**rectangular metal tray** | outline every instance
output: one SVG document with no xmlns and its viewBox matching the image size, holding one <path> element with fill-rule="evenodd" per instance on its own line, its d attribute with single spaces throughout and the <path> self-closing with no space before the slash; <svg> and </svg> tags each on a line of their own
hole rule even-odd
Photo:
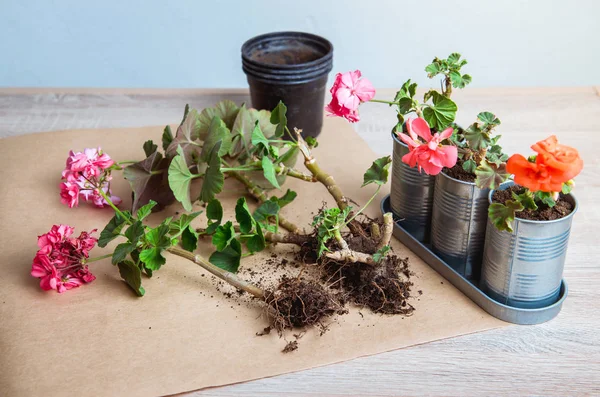
<svg viewBox="0 0 600 397">
<path fill-rule="evenodd" d="M 417 255 L 432 268 L 445 278 L 481 308 L 493 316 L 507 322 L 524 325 L 539 324 L 550 320 L 558 314 L 568 293 L 568 288 L 564 279 L 562 280 L 560 294 L 557 302 L 549 306 L 535 309 L 527 309 L 512 307 L 501 303 L 488 296 L 476 285 L 453 269 L 435 254 L 431 250 L 429 244 L 424 244 L 417 240 L 399 224 L 397 217 L 394 214 L 394 230 L 393 235 L 409 249 Z M 382 213 L 392 212 L 390 206 L 388 194 L 381 202 L 381 209 Z"/>
</svg>

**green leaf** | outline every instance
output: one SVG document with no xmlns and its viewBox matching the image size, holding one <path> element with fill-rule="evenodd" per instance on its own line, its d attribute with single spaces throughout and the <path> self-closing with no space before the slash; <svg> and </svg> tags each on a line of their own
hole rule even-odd
<svg viewBox="0 0 600 397">
<path fill-rule="evenodd" d="M 140 252 L 139 259 L 144 263 L 146 267 L 152 271 L 160 270 L 160 267 L 166 263 L 166 260 L 162 254 L 163 249 L 158 247 L 154 247 L 145 249 Z"/>
<path fill-rule="evenodd" d="M 281 137 L 284 135 L 287 124 L 287 118 L 286 116 L 287 108 L 283 102 L 279 100 L 279 102 L 275 109 L 271 112 L 270 121 L 272 124 L 277 125 L 275 132 L 275 137 Z"/>
<path fill-rule="evenodd" d="M 399 114 L 403 115 L 407 113 L 412 109 L 415 93 L 416 93 L 417 83 L 412 83 L 410 79 L 402 85 L 401 89 L 397 92 L 393 101 L 398 103 Z"/>
<path fill-rule="evenodd" d="M 307 136 L 305 139 L 306 142 L 310 149 L 317 148 L 318 146 L 318 142 L 316 138 L 311 136 Z"/>
<path fill-rule="evenodd" d="M 534 193 L 534 198 L 535 200 L 544 204 L 551 208 L 555 206 L 556 205 L 556 201 L 554 200 L 553 193 L 549 192 L 538 191 Z"/>
<path fill-rule="evenodd" d="M 235 237 L 236 235 L 234 227 L 231 221 L 229 221 L 224 224 L 218 227 L 213 235 L 212 240 L 212 244 L 216 247 L 218 251 L 222 251 L 229 246 L 231 242 Z"/>
<path fill-rule="evenodd" d="M 150 199 L 150 202 L 139 209 L 137 210 L 136 217 L 140 221 L 145 219 L 152 211 L 152 209 L 158 204 L 154 201 Z"/>
<path fill-rule="evenodd" d="M 132 211 L 136 211 L 142 206 L 148 203 L 153 199 L 157 204 L 154 210 L 160 210 L 173 202 L 175 198 L 171 190 L 168 186 L 168 174 L 169 160 L 163 158 L 162 154 L 156 151 L 144 160 L 129 166 L 123 171 L 123 176 L 130 184 L 133 194 Z"/>
<path fill-rule="evenodd" d="M 512 196 L 514 200 L 515 201 L 521 203 L 524 209 L 529 209 L 534 210 L 534 211 L 538 209 L 538 207 L 535 203 L 534 197 L 532 192 L 530 190 L 526 189 L 524 193 L 518 194 L 512 191 Z"/>
<path fill-rule="evenodd" d="M 375 254 L 373 254 L 373 258 L 376 263 L 380 263 L 382 259 L 384 259 L 387 254 L 390 250 L 391 249 L 389 245 L 386 245 L 375 252 Z"/>
<path fill-rule="evenodd" d="M 198 234 L 192 226 L 188 225 L 184 230 L 181 235 L 181 244 L 184 249 L 188 251 L 193 252 L 196 250 L 198 241 Z"/>
<path fill-rule="evenodd" d="M 423 116 L 432 128 L 441 131 L 453 122 L 455 118 L 457 110 L 457 105 L 450 99 L 436 92 L 432 92 L 432 97 L 433 105 L 426 107 L 423 111 Z"/>
<path fill-rule="evenodd" d="M 493 127 L 497 126 L 501 124 L 501 122 L 493 113 L 485 111 L 478 114 L 477 117 L 481 122 L 492 127 Z"/>
<path fill-rule="evenodd" d="M 104 228 L 101 233 L 98 240 L 98 246 L 102 248 L 106 246 L 112 240 L 119 236 L 122 229 L 126 225 L 127 220 L 131 218 L 131 213 L 128 211 L 122 211 L 122 213 L 128 218 L 126 219 L 122 217 L 117 213 L 114 215 Z"/>
<path fill-rule="evenodd" d="M 206 213 L 208 220 L 208 226 L 206 230 L 207 235 L 213 234 L 221 223 L 223 215 L 223 209 L 221 203 L 217 199 L 213 199 L 208 202 L 208 204 L 206 208 L 207 212 Z"/>
<path fill-rule="evenodd" d="M 479 127 L 478 123 L 475 123 L 470 126 L 464 131 L 464 136 L 468 143 L 471 150 L 478 151 L 485 148 L 487 148 L 491 143 L 490 135 Z"/>
<path fill-rule="evenodd" d="M 205 139 L 209 132 L 209 129 L 213 119 L 216 115 L 224 122 L 228 129 L 232 128 L 240 108 L 235 103 L 230 100 L 223 100 L 216 104 L 214 107 L 206 108 L 202 111 L 198 117 L 198 135 L 200 139 Z"/>
<path fill-rule="evenodd" d="M 563 183 L 561 191 L 564 195 L 566 195 L 570 194 L 573 188 L 574 184 L 573 180 L 570 180 L 569 182 Z"/>
<path fill-rule="evenodd" d="M 378 185 L 382 185 L 386 183 L 388 179 L 389 173 L 389 168 L 392 161 L 390 156 L 386 156 L 375 160 L 369 168 L 364 175 L 364 180 L 362 186 L 363 187 L 369 184 L 374 183 Z"/>
<path fill-rule="evenodd" d="M 176 237 L 182 234 L 190 225 L 192 221 L 202 213 L 202 211 L 192 213 L 188 214 L 183 214 L 176 220 L 171 221 L 169 224 L 169 232 L 172 237 Z"/>
<path fill-rule="evenodd" d="M 277 182 L 277 177 L 274 166 L 272 162 L 268 157 L 264 156 L 262 159 L 262 167 L 264 175 L 264 176 L 275 188 L 279 189 L 281 188 L 278 181 Z"/>
<path fill-rule="evenodd" d="M 488 211 L 488 216 L 491 222 L 495 225 L 498 230 L 503 231 L 513 232 L 513 222 L 515 218 L 517 212 L 521 211 L 524 209 L 523 205 L 519 202 L 509 200 L 504 203 L 506 204 L 494 203 L 490 204 Z"/>
<path fill-rule="evenodd" d="M 215 252 L 210 256 L 209 261 L 214 265 L 220 268 L 233 273 L 237 272 L 240 265 L 241 255 L 241 244 L 237 239 L 233 239 L 230 244 L 223 251 L 219 251 Z"/>
<path fill-rule="evenodd" d="M 253 214 L 254 219 L 259 222 L 263 224 L 267 223 L 273 217 L 277 217 L 280 211 L 280 207 L 275 201 L 267 200 L 258 207 Z"/>
<path fill-rule="evenodd" d="M 265 249 L 266 245 L 265 237 L 264 237 L 261 225 L 258 222 L 256 225 L 256 234 L 246 240 L 246 246 L 251 253 L 259 252 Z"/>
<path fill-rule="evenodd" d="M 124 235 L 126 236 L 130 243 L 135 244 L 133 245 L 137 244 L 140 239 L 145 233 L 145 229 L 141 221 L 137 220 L 125 231 Z"/>
<path fill-rule="evenodd" d="M 487 188 L 491 189 L 495 189 L 500 186 L 501 183 L 505 182 L 508 178 L 510 174 L 506 170 L 506 164 L 497 165 L 483 160 L 482 161 L 475 171 L 476 178 L 475 182 L 476 186 L 483 189 Z"/>
<path fill-rule="evenodd" d="M 166 152 L 169 146 L 173 140 L 173 136 L 171 128 L 168 124 L 164 129 L 162 137 L 162 147 L 165 152 Z"/>
<path fill-rule="evenodd" d="M 241 196 L 237 201 L 235 209 L 236 219 L 240 227 L 240 231 L 244 234 L 250 233 L 252 230 L 255 222 L 249 209 L 245 198 Z"/>
<path fill-rule="evenodd" d="M 245 152 L 247 155 L 249 150 L 251 133 L 255 125 L 256 121 L 252 116 L 252 114 L 246 107 L 244 103 L 240 108 L 237 116 L 231 129 L 232 144 L 229 150 L 229 156 L 236 157 Z"/>
<path fill-rule="evenodd" d="M 146 293 L 141 283 L 141 273 L 140 269 L 137 265 L 130 261 L 123 261 L 118 264 L 119 272 L 121 277 L 136 294 L 141 297 Z"/>
<path fill-rule="evenodd" d="M 129 254 L 136 249 L 136 245 L 129 242 L 118 244 L 113 253 L 111 261 L 113 265 L 115 265 L 121 262 L 126 259 L 127 255 Z"/>
<path fill-rule="evenodd" d="M 157 151 L 158 147 L 152 140 L 147 140 L 143 145 L 143 149 L 147 158 L 149 156 L 152 154 Z"/>
<path fill-rule="evenodd" d="M 174 157 L 178 152 L 180 146 L 185 154 L 185 162 L 192 163 L 192 155 L 200 150 L 201 144 L 199 140 L 200 136 L 200 126 L 198 118 L 198 113 L 196 109 L 190 109 L 183 122 L 178 128 L 175 136 L 168 147 L 165 153 L 170 158 Z"/>
<path fill-rule="evenodd" d="M 449 74 L 450 80 L 453 87 L 459 88 L 463 88 L 468 84 L 470 83 L 471 79 L 472 78 L 468 75 L 461 75 L 460 72 L 456 71 L 450 71 Z"/>
<path fill-rule="evenodd" d="M 272 196 L 269 200 L 274 201 L 279 205 L 280 209 L 289 204 L 297 197 L 297 193 L 296 192 L 289 189 L 288 189 L 284 195 L 279 198 L 275 197 L 277 196 Z"/>
<path fill-rule="evenodd" d="M 218 153 L 220 158 L 228 153 L 231 146 L 231 134 L 224 121 L 217 116 L 215 116 L 212 121 L 209 127 L 208 133 L 205 139 L 200 156 L 200 159 L 204 162 L 209 162 L 212 151 L 218 142 L 221 142 Z"/>
<path fill-rule="evenodd" d="M 261 149 L 264 154 L 268 154 L 270 144 L 268 140 L 263 133 L 259 125 L 258 121 L 257 121 L 254 128 L 252 132 L 251 141 L 253 145 Z"/>
<path fill-rule="evenodd" d="M 470 159 L 465 161 L 464 161 L 462 165 L 463 169 L 468 172 L 474 174 L 476 170 L 477 166 L 476 162 L 474 160 Z"/>
<path fill-rule="evenodd" d="M 451 64 L 455 64 L 460 60 L 461 54 L 457 53 L 452 53 L 448 56 L 447 61 Z"/>
<path fill-rule="evenodd" d="M 195 175 L 190 172 L 184 156 L 183 150 L 180 146 L 177 150 L 178 155 L 175 156 L 172 160 L 168 170 L 168 176 L 169 186 L 175 197 L 183 206 L 187 211 L 191 211 L 193 207 L 190 197 L 190 189 L 191 181 L 194 179 Z"/>
<path fill-rule="evenodd" d="M 208 168 L 207 168 L 204 176 L 199 199 L 204 202 L 208 202 L 216 197 L 214 196 L 223 190 L 224 182 L 224 176 L 221 170 L 221 158 L 219 154 L 220 152 L 221 143 L 217 142 L 211 151 L 208 163 Z"/>
<path fill-rule="evenodd" d="M 438 74 L 444 71 L 444 70 L 443 66 L 439 63 L 438 62 L 434 62 L 426 66 L 425 70 L 427 73 L 428 78 L 432 78 Z"/>
</svg>

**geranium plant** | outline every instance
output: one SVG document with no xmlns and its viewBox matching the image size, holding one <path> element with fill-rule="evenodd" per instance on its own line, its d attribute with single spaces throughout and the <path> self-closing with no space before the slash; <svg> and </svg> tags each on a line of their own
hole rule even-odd
<svg viewBox="0 0 600 397">
<path fill-rule="evenodd" d="M 343 117 L 352 122 L 359 121 L 358 108 L 363 102 L 372 102 L 388 104 L 396 109 L 398 121 L 393 130 L 408 147 L 410 152 L 401 160 L 411 167 L 417 167 L 429 175 L 437 175 L 444 169 L 460 168 L 467 180 L 474 181 L 479 188 L 495 188 L 508 177 L 505 167 L 506 156 L 498 144 L 499 136 L 493 136 L 493 130 L 500 124 L 500 120 L 491 112 L 482 112 L 478 114 L 476 122 L 464 129 L 454 123 L 458 107 L 451 97 L 453 89 L 466 87 L 472 80 L 470 75 L 462 73 L 462 67 L 468 63 L 457 53 L 452 53 L 445 59 L 435 58 L 425 69 L 429 78 L 442 76 L 440 90 L 432 89 L 426 91 L 421 102 L 416 97 L 417 84 L 407 79 L 392 101 L 378 99 L 374 99 L 375 92 L 367 79 L 361 77 L 360 71 L 338 74 L 331 90 L 332 100 L 327 109 L 330 115 Z"/>
<path fill-rule="evenodd" d="M 319 323 L 321 316 L 343 311 L 343 306 L 357 294 L 354 301 L 380 312 L 409 314 L 412 309 L 406 302 L 409 287 L 401 282 L 400 267 L 404 262 L 389 254 L 392 231 L 392 214 L 385 214 L 381 222 L 361 215 L 388 179 L 389 155 L 376 160 L 363 175 L 363 186 L 376 185 L 374 193 L 364 206 L 355 209 L 333 177 L 322 169 L 312 151 L 318 144 L 313 138 L 304 139 L 300 130 L 287 128 L 286 107 L 282 102 L 272 112 L 259 111 L 225 101 L 199 112 L 186 106 L 184 117 L 174 135 L 168 125 L 162 135 L 162 151 L 150 140 L 144 143 L 145 160 L 116 163 L 99 149 L 70 154 L 64 176 L 69 181 L 78 181 L 77 190 L 61 184 L 61 201 L 73 208 L 82 194 L 97 197 L 94 201 L 113 208 L 115 214 L 96 239 L 86 232 L 78 239 L 69 239 L 72 228 L 56 225 L 55 230 L 63 230 L 61 237 L 53 238 L 63 245 L 41 246 L 30 273 L 41 279 L 42 287 L 62 291 L 94 280 L 86 264 L 109 256 L 119 270 L 121 277 L 138 296 L 146 294 L 142 282 L 167 263 L 168 253 L 185 258 L 232 285 L 263 301 L 277 328 Z M 340 288 L 349 288 L 344 299 L 339 300 L 327 292 L 324 285 L 299 279 L 283 279 L 274 289 L 262 289 L 236 275 L 244 257 L 257 253 L 276 243 L 301 246 L 333 275 L 326 285 L 330 287 L 335 276 Z M 321 183 L 338 205 L 333 208 L 320 208 L 312 223 L 313 231 L 305 233 L 279 212 L 296 198 L 297 193 L 288 189 L 282 195 L 270 192 L 281 188 L 288 176 L 313 184 Z M 240 197 L 235 204 L 235 219 L 224 219 L 224 208 L 219 198 L 226 176 L 238 180 L 258 203 L 253 210 L 245 197 Z M 120 200 L 111 195 L 108 184 L 114 171 L 122 170 L 133 191 L 132 210 L 119 209 Z M 168 217 L 155 226 L 147 225 L 147 216 L 178 200 L 187 212 L 176 218 Z M 97 243 L 99 247 L 105 247 L 114 240 L 120 240 L 111 254 L 89 259 L 89 250 Z M 349 270 L 365 276 L 356 279 L 369 284 L 367 290 L 348 285 L 344 273 Z M 191 225 L 202 211 L 193 211 L 194 202 L 205 203 L 207 223 L 205 228 Z M 203 238 L 213 244 L 214 252 L 208 259 L 195 252 Z M 294 168 L 298 155 L 302 156 L 307 173 Z M 312 312 L 304 305 L 311 299 L 319 299 Z M 199 183 L 199 194 L 192 197 L 193 183 Z M 350 80 L 356 87 L 361 87 L 360 82 Z M 354 106 L 351 99 L 342 105 Z M 361 93 L 359 101 L 367 98 Z"/>
<path fill-rule="evenodd" d="M 503 203 L 492 203 L 489 208 L 489 218 L 498 229 L 512 232 L 514 219 L 519 216 L 525 211 L 533 212 L 545 208 L 553 208 L 562 195 L 569 194 L 574 186 L 573 178 L 579 174 L 583 168 L 583 162 L 577 150 L 571 147 L 558 143 L 556 136 L 551 136 L 530 147 L 537 153 L 527 158 L 520 154 L 514 154 L 507 161 L 507 171 L 514 175 L 514 181 L 520 188 L 520 192 L 511 191 L 512 200 L 507 200 Z"/>
</svg>

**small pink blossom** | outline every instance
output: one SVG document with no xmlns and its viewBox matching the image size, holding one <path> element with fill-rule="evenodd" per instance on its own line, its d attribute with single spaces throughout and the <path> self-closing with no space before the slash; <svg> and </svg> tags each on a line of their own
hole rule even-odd
<svg viewBox="0 0 600 397">
<path fill-rule="evenodd" d="M 91 273 L 85 263 L 90 251 L 97 243 L 97 239 L 91 236 L 96 230 L 89 232 L 82 232 L 78 238 L 71 238 L 74 229 L 67 225 L 54 225 L 49 232 L 38 237 L 38 251 L 32 262 L 31 275 L 40 279 L 40 287 L 44 290 L 55 290 L 60 293 L 95 280 L 95 276 Z"/>
<path fill-rule="evenodd" d="M 87 148 L 82 152 L 76 152 L 70 151 L 66 162 L 66 166 L 62 173 L 62 177 L 66 182 L 61 183 L 61 202 L 71 208 L 78 206 L 80 197 L 85 201 L 92 201 L 96 206 L 101 208 L 109 204 L 100 194 L 100 190 L 109 196 L 112 202 L 116 205 L 120 204 L 122 200 L 118 197 L 112 195 L 110 188 L 111 172 L 110 167 L 115 164 L 108 154 L 102 152 L 101 148 Z"/>
<path fill-rule="evenodd" d="M 406 120 L 408 135 L 403 133 L 398 133 L 400 139 L 409 147 L 409 153 L 402 157 L 402 161 L 412 167 L 418 166 L 419 171 L 424 170 L 427 175 L 438 175 L 444 167 L 452 168 L 457 162 L 457 150 L 456 146 L 450 145 L 442 145 L 441 142 L 449 138 L 453 132 L 453 128 L 449 127 L 440 133 L 431 134 L 431 130 L 426 120 L 419 118 Z"/>
<path fill-rule="evenodd" d="M 338 73 L 330 91 L 332 95 L 332 100 L 325 108 L 330 116 L 336 116 L 345 118 L 351 122 L 357 122 L 360 118 L 358 112 L 359 105 L 372 99 L 375 94 L 375 90 L 369 80 L 365 78 L 361 79 L 361 72 L 357 70 L 353 72 Z"/>
<path fill-rule="evenodd" d="M 74 183 L 68 181 L 60 183 L 60 187 L 61 191 L 60 190 L 61 202 L 66 205 L 67 205 L 71 208 L 78 206 L 79 202 L 79 196 L 80 190 L 78 185 Z"/>
</svg>

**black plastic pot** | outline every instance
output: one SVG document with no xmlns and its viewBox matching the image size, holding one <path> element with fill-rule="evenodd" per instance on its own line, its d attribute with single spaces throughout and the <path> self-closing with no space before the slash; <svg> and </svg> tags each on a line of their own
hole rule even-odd
<svg viewBox="0 0 600 397">
<path fill-rule="evenodd" d="M 287 107 L 288 127 L 302 129 L 304 136 L 318 136 L 322 128 L 325 93 L 328 74 L 332 68 L 333 45 L 327 40 L 314 34 L 298 32 L 275 32 L 258 36 L 246 41 L 242 47 L 242 65 L 250 87 L 252 106 L 258 109 L 273 110 L 281 99 Z"/>
</svg>

